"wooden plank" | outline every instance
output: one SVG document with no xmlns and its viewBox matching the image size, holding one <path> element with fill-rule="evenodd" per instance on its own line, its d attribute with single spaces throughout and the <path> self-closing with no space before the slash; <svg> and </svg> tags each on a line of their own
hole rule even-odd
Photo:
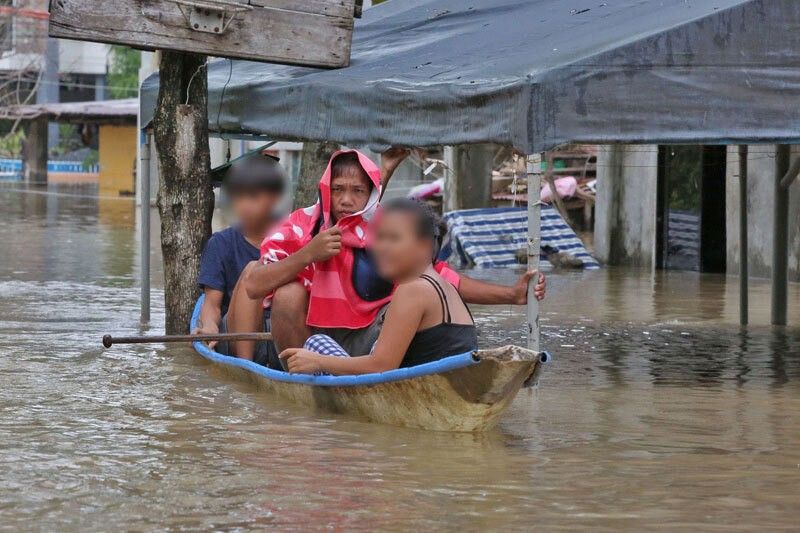
<svg viewBox="0 0 800 533">
<path fill-rule="evenodd" d="M 328 3 L 321 0 L 305 2 L 301 9 L 287 0 L 251 0 L 280 7 L 256 7 L 237 16 L 222 35 L 191 30 L 179 4 L 169 0 L 51 0 L 50 37 L 128 45 L 145 50 L 173 49 L 220 57 L 227 57 L 298 65 L 328 67 L 344 67 L 349 63 L 353 23 L 352 17 L 354 0 L 338 0 Z"/>
<path fill-rule="evenodd" d="M 355 8 L 353 0 L 306 0 L 302 1 L 292 0 L 238 0 L 249 5 L 260 7 L 278 9 L 282 9 L 313 14 L 345 18 L 353 18 Z"/>
</svg>

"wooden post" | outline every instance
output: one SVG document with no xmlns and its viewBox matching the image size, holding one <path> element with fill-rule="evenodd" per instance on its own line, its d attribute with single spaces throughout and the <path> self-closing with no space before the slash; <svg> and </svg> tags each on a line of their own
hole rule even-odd
<svg viewBox="0 0 800 533">
<path fill-rule="evenodd" d="M 563 202 L 556 189 L 555 178 L 553 172 L 554 160 L 552 152 L 546 152 L 546 159 L 547 167 L 543 178 L 549 186 L 552 200 L 552 204 L 560 214 L 568 226 L 572 226 L 567 210 Z"/>
<path fill-rule="evenodd" d="M 443 155 L 445 166 L 445 180 L 443 194 L 443 212 L 455 211 L 459 209 L 461 204 L 460 197 L 459 176 L 457 172 L 457 147 L 451 146 L 445 146 L 443 150 Z"/>
<path fill-rule="evenodd" d="M 528 210 L 528 244 L 527 248 L 528 262 L 527 268 L 529 272 L 539 270 L 541 241 L 540 236 L 541 207 L 540 198 L 541 178 L 542 173 L 541 168 L 542 154 L 535 154 L 528 157 L 527 164 Z M 534 290 L 537 275 L 529 282 L 528 289 L 527 318 L 529 331 L 528 340 L 528 349 L 539 352 L 540 348 L 539 335 L 539 303 L 534 294 Z"/>
<path fill-rule="evenodd" d="M 781 180 L 789 173 L 791 150 L 790 145 L 777 145 L 774 191 L 774 225 L 772 267 L 771 321 L 772 325 L 787 325 L 787 293 L 788 271 L 788 227 L 789 205 L 789 191 L 781 186 Z"/>
<path fill-rule="evenodd" d="M 492 182 L 491 177 L 496 146 L 491 144 L 475 144 L 445 147 L 444 154 L 445 163 L 447 167 L 444 204 L 445 211 L 489 207 L 491 203 Z"/>
<path fill-rule="evenodd" d="M 30 121 L 27 131 L 23 147 L 23 172 L 24 180 L 27 184 L 36 185 L 47 185 L 48 143 L 48 121 L 46 117 L 38 117 Z"/>
<path fill-rule="evenodd" d="M 336 142 L 304 142 L 301 157 L 300 170 L 294 193 L 294 208 L 301 208 L 315 204 L 319 198 L 319 181 L 327 166 L 331 156 L 340 147 Z"/>
<path fill-rule="evenodd" d="M 194 304 L 199 292 L 196 283 L 202 249 L 210 233 L 214 199 L 210 179 L 210 160 L 208 136 L 206 59 L 203 55 L 165 50 L 161 55 L 159 92 L 153 122 L 154 136 L 158 157 L 160 184 L 158 194 L 158 204 L 161 221 L 161 244 L 164 262 L 165 303 L 166 317 L 165 330 L 167 334 L 181 334 L 187 332 Z"/>
<path fill-rule="evenodd" d="M 749 271 L 748 264 L 748 192 L 747 188 L 748 174 L 748 145 L 742 145 L 738 147 L 739 155 L 739 211 L 740 251 L 740 325 L 747 325 L 749 321 L 748 284 Z"/>
</svg>

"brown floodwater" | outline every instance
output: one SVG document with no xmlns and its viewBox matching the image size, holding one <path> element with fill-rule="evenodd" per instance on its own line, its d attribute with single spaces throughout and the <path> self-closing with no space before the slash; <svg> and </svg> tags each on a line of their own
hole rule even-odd
<svg viewBox="0 0 800 533">
<path fill-rule="evenodd" d="M 543 305 L 543 345 L 555 355 L 537 390 L 523 390 L 497 429 L 485 435 L 446 434 L 376 425 L 344 417 L 309 412 L 222 377 L 186 347 L 138 346 L 101 349 L 100 335 L 160 331 L 163 313 L 158 247 L 154 243 L 153 327 L 141 329 L 138 320 L 136 211 L 132 199 L 95 198 L 93 189 L 23 190 L 11 184 L 0 191 L 0 529 L 56 531 L 93 530 L 378 529 L 402 530 L 640 529 L 645 528 L 718 530 L 797 529 L 800 511 L 800 289 L 791 285 L 789 329 L 768 327 L 769 284 L 754 279 L 751 296 L 754 325 L 743 331 L 738 326 L 736 277 L 608 269 L 592 272 L 549 273 L 549 296 Z M 524 342 L 524 314 L 519 307 L 476 308 L 483 346 Z M 474 276 L 511 282 L 514 272 L 481 270 Z"/>
</svg>

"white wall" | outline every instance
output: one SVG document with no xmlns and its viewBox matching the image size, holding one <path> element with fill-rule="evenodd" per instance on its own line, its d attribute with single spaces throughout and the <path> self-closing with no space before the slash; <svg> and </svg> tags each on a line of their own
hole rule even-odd
<svg viewBox="0 0 800 533">
<path fill-rule="evenodd" d="M 776 145 L 751 145 L 748 151 L 748 263 L 750 275 L 754 277 L 767 277 L 771 276 L 773 243 L 773 215 Z M 737 146 L 728 147 L 726 184 L 727 268 L 729 273 L 737 274 L 739 270 L 740 237 L 739 232 L 739 159 Z M 790 196 L 789 217 L 789 280 L 800 281 L 800 182 L 796 181 L 788 192 Z M 800 147 L 794 147 L 792 157 L 800 157 Z"/>
<path fill-rule="evenodd" d="M 107 71 L 108 58 L 110 47 L 105 44 L 59 39 L 59 73 L 70 73 L 104 75 Z"/>
<path fill-rule="evenodd" d="M 655 264 L 656 236 L 656 213 L 658 164 L 658 147 L 654 145 L 608 145 L 599 147 L 597 167 L 597 195 L 595 211 L 595 230 L 594 243 L 596 256 L 602 263 L 653 268 Z"/>
</svg>

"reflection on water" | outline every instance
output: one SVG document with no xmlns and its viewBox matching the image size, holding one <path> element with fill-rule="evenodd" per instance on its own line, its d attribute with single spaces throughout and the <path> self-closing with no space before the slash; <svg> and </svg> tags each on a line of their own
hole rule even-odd
<svg viewBox="0 0 800 533">
<path fill-rule="evenodd" d="M 672 528 L 796 527 L 800 459 L 800 330 L 767 327 L 768 285 L 755 282 L 752 297 L 755 326 L 743 332 L 736 325 L 736 278 L 675 273 L 653 275 L 614 269 L 588 273 L 550 274 L 549 298 L 543 306 L 543 342 L 556 356 L 537 390 L 522 392 L 496 432 L 479 436 L 405 430 L 311 413 L 223 378 L 185 348 L 121 347 L 103 352 L 98 341 L 103 332 L 137 333 L 138 321 L 136 211 L 132 200 L 91 199 L 92 190 L 59 190 L 60 196 L 0 189 L 0 469 L 0 513 L 8 529 L 224 529 L 275 526 L 296 531 L 320 526 L 339 529 L 476 529 L 637 528 L 652 523 Z M 519 308 L 476 308 L 484 345 L 522 341 L 525 320 Z M 159 288 L 153 297 L 155 332 L 164 319 Z M 791 319 L 800 316 L 800 291 L 791 287 Z M 480 272 L 475 275 L 512 280 L 511 272 Z M 156 285 L 161 284 L 157 246 L 153 246 Z"/>
</svg>

